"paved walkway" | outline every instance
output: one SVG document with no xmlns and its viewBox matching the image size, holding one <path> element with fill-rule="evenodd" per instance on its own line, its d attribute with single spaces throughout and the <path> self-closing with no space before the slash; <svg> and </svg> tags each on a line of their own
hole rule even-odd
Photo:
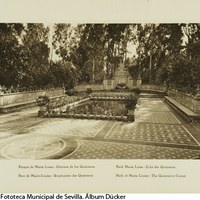
<svg viewBox="0 0 200 200">
<path fill-rule="evenodd" d="M 163 101 L 163 99 L 140 99 L 135 113 L 135 122 L 131 123 L 114 121 L 90 120 L 82 119 L 41 118 L 37 118 L 37 109 L 31 109 L 26 111 L 3 115 L 0 116 L 0 158 L 3 159 L 191 159 L 200 157 L 200 124 L 188 124 L 178 117 Z"/>
</svg>

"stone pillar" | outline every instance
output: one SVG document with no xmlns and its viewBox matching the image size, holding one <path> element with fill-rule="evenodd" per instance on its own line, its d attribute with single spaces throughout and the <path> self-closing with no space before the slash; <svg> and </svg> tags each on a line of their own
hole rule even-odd
<svg viewBox="0 0 200 200">
<path fill-rule="evenodd" d="M 104 78 L 103 83 L 104 90 L 106 90 L 107 86 L 107 80 L 105 79 Z"/>
<path fill-rule="evenodd" d="M 113 80 L 104 80 L 103 83 L 104 89 L 107 90 L 111 90 L 115 88 L 115 81 Z"/>
<path fill-rule="evenodd" d="M 140 73 L 137 80 L 137 87 L 140 88 L 142 83 L 142 79 Z"/>
<path fill-rule="evenodd" d="M 133 87 L 133 78 L 132 77 L 128 77 L 128 86 L 131 90 Z"/>
</svg>

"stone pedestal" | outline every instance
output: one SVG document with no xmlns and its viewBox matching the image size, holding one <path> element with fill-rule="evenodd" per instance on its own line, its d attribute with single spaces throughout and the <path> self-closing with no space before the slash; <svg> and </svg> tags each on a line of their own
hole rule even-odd
<svg viewBox="0 0 200 200">
<path fill-rule="evenodd" d="M 135 109 L 129 109 L 128 112 L 127 117 L 127 121 L 131 122 L 135 121 L 135 119 L 134 115 Z"/>
<path fill-rule="evenodd" d="M 132 83 L 132 78 L 127 70 L 127 69 L 124 68 L 124 64 L 122 63 L 120 63 L 119 67 L 116 71 L 114 77 L 114 79 L 116 83 L 116 85 L 119 84 L 124 84 L 128 86 L 129 87 L 131 87 L 133 82 Z"/>
<path fill-rule="evenodd" d="M 124 88 L 129 87 L 127 88 L 132 89 L 134 84 L 134 80 L 133 79 L 126 68 L 125 68 L 123 63 L 120 63 L 120 64 L 114 75 L 114 76 L 112 80 L 107 80 L 106 78 L 103 82 L 104 88 L 106 90 L 111 90 L 116 88 L 116 86 L 118 86 Z"/>
<path fill-rule="evenodd" d="M 47 110 L 46 106 L 40 106 L 39 109 L 38 113 L 38 117 L 41 117 L 45 115 L 43 114 L 45 114 Z"/>
<path fill-rule="evenodd" d="M 131 90 L 133 88 L 134 82 L 133 78 L 131 77 L 129 77 L 128 80 L 128 86 Z"/>
<path fill-rule="evenodd" d="M 107 79 L 103 81 L 104 90 L 113 90 L 114 89 L 116 85 L 115 84 L 115 80 L 111 79 L 112 80 L 107 80 Z"/>
<path fill-rule="evenodd" d="M 140 88 L 141 88 L 142 80 L 141 76 L 139 74 L 137 81 L 137 87 Z"/>
</svg>

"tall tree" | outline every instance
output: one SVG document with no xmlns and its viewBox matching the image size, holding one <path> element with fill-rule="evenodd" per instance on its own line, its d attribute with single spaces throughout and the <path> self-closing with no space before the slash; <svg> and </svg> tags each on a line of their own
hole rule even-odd
<svg viewBox="0 0 200 200">
<path fill-rule="evenodd" d="M 53 42 L 53 46 L 55 49 L 56 54 L 61 58 L 66 61 L 68 61 L 70 60 L 71 42 L 71 38 L 73 33 L 72 30 L 71 24 L 55 24 L 54 29 Z"/>
<path fill-rule="evenodd" d="M 104 65 L 103 65 L 105 53 L 105 48 L 104 50 L 105 44 L 105 25 L 103 24 L 86 24 L 81 36 L 79 46 L 79 51 L 81 52 L 84 64 L 83 65 L 83 75 L 86 79 L 88 81 L 95 81 L 99 79 L 103 79 L 103 75 Z"/>
<path fill-rule="evenodd" d="M 184 33 L 185 39 L 185 48 L 182 54 L 175 56 L 172 62 L 172 67 L 170 73 L 170 81 L 173 85 L 173 87 L 187 93 L 195 94 L 197 86 L 200 84 L 200 78 L 199 80 L 200 74 L 200 41 L 199 43 L 200 35 L 200 25 L 198 24 L 182 24 L 182 29 Z"/>
<path fill-rule="evenodd" d="M 106 36 L 107 56 L 107 74 L 111 76 L 109 77 L 112 77 L 120 61 L 121 59 L 121 61 L 126 59 L 127 48 L 127 44 L 132 38 L 131 39 L 132 34 L 131 30 L 132 30 L 131 26 L 135 26 L 134 24 L 130 25 L 131 24 L 106 24 Z"/>
<path fill-rule="evenodd" d="M 51 65 L 50 70 L 52 76 L 52 80 L 55 86 L 63 87 L 63 85 L 66 89 L 70 89 L 74 87 L 74 85 L 78 80 L 79 76 L 78 72 L 76 68 L 72 63 L 72 62 L 60 60 L 60 61 L 55 62 Z"/>
<path fill-rule="evenodd" d="M 35 23 L 33 24 L 31 23 L 26 25 L 25 32 L 22 39 L 22 43 L 23 47 L 21 53 L 21 60 L 23 68 L 23 72 L 22 76 L 21 85 L 25 86 L 29 86 L 29 85 L 37 87 L 41 87 L 47 85 L 51 82 L 48 78 L 47 73 L 48 75 L 49 63 L 49 55 L 48 38 L 49 28 L 45 27 L 43 24 L 39 24 Z"/>
<path fill-rule="evenodd" d="M 20 39 L 24 28 L 23 24 L 2 23 L 1 25 L 0 23 L 0 72 L 1 70 L 0 77 L 0 85 L 4 85 L 8 87 L 12 85 L 17 85 L 19 82 L 21 69 L 20 68 L 20 50 L 21 52 L 20 43 Z"/>
<path fill-rule="evenodd" d="M 79 43 L 82 31 L 84 25 L 73 26 L 70 24 L 55 24 L 54 29 L 53 42 L 53 46 L 55 50 L 55 52 L 58 56 L 60 58 L 60 62 L 56 62 L 53 66 L 57 66 L 57 71 L 58 69 L 61 71 L 65 68 L 64 73 L 65 79 L 69 79 L 68 87 L 66 81 L 62 81 L 65 85 L 66 88 L 70 88 L 74 86 L 71 84 L 77 82 L 80 78 L 81 71 L 79 70 L 82 63 L 81 59 L 80 54 L 77 50 L 79 46 Z M 73 68 L 69 67 L 73 65 Z M 68 67 L 68 72 L 66 73 L 67 69 Z M 74 74 L 76 74 L 76 78 Z M 65 66 L 64 68 L 62 67 Z"/>
<path fill-rule="evenodd" d="M 183 35 L 182 28 L 180 24 L 147 24 L 141 25 L 143 24 L 138 24 L 137 39 L 138 37 L 138 46 L 137 51 L 139 56 L 138 58 L 138 62 L 141 68 L 141 73 L 143 77 L 143 80 L 147 82 L 155 82 L 157 78 L 157 73 L 162 66 L 167 66 L 170 57 L 172 57 L 180 53 L 182 46 L 182 39 Z M 162 70 L 166 71 L 166 69 Z M 164 78 L 167 79 L 167 77 Z"/>
</svg>

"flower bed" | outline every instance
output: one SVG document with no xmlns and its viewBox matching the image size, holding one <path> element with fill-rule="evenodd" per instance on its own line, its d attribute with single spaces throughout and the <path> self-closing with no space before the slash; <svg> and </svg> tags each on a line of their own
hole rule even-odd
<svg viewBox="0 0 200 200">
<path fill-rule="evenodd" d="M 131 93 L 115 93 L 109 92 L 111 93 L 94 93 L 90 94 L 88 98 L 79 96 L 70 96 L 65 97 L 57 98 L 52 101 L 49 101 L 46 105 L 46 113 L 43 115 L 46 117 L 61 117 L 76 118 L 99 119 L 115 120 L 128 121 L 134 121 L 134 115 L 133 115 L 138 96 Z M 127 111 L 132 109 L 132 112 Z M 131 117 L 130 115 L 131 112 Z"/>
<path fill-rule="evenodd" d="M 134 112 L 138 97 L 138 94 L 131 92 L 95 92 L 97 93 L 92 93 L 88 95 L 80 96 L 65 96 L 57 98 L 51 99 L 45 105 L 45 110 L 43 105 L 42 116 L 47 117 L 54 117 L 77 118 L 90 119 L 111 120 L 130 121 L 130 122 L 134 121 Z"/>
<path fill-rule="evenodd" d="M 45 97 L 42 101 L 42 97 L 39 97 L 37 101 L 38 101 L 38 105 L 40 106 L 40 111 L 38 113 L 39 116 L 46 116 L 50 117 L 53 116 L 59 115 L 66 110 L 67 107 L 70 107 L 70 105 L 73 105 L 80 101 L 85 99 L 85 97 L 77 96 L 61 96 L 63 97 L 59 97 L 52 99 L 48 100 L 50 101 L 45 101 L 43 100 L 47 98 Z M 41 115 L 41 109 L 43 112 L 43 114 Z"/>
</svg>

